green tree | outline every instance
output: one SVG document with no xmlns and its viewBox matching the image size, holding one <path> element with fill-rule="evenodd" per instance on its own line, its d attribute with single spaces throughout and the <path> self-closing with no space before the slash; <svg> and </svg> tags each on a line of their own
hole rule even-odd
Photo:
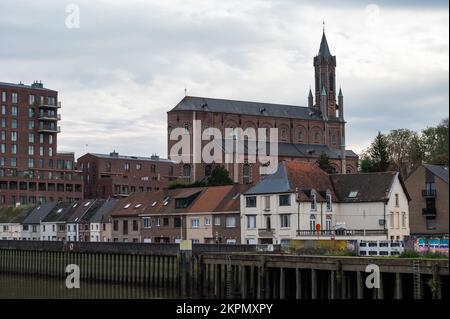
<svg viewBox="0 0 450 319">
<path fill-rule="evenodd" d="M 377 135 L 371 145 L 368 151 L 368 155 L 369 155 L 372 161 L 371 170 L 369 171 L 376 172 L 382 172 L 387 171 L 390 165 L 388 150 L 388 145 L 387 141 L 386 136 L 379 131 Z"/>
<path fill-rule="evenodd" d="M 321 169 L 329 174 L 337 173 L 334 167 L 332 165 L 330 161 L 328 156 L 324 153 L 321 153 L 321 154 L 319 158 L 316 162 Z"/>
<path fill-rule="evenodd" d="M 222 166 L 217 166 L 212 170 L 211 174 L 207 180 L 208 187 L 209 186 L 214 186 L 229 185 L 233 184 L 233 180 L 229 177 L 229 174 L 227 170 Z"/>
<path fill-rule="evenodd" d="M 387 148 L 389 156 L 390 165 L 389 169 L 397 171 L 405 178 L 411 173 L 411 171 L 421 163 L 423 159 L 423 149 L 421 141 L 417 133 L 408 129 L 397 129 L 392 131 L 386 136 Z"/>
<path fill-rule="evenodd" d="M 425 161 L 431 164 L 440 165 L 444 165 L 448 166 L 449 162 L 449 149 L 448 145 L 449 133 L 449 122 L 448 118 L 443 119 L 439 125 L 435 127 L 429 127 L 423 130 L 421 136 L 421 142 L 423 146 L 424 156 Z"/>
</svg>

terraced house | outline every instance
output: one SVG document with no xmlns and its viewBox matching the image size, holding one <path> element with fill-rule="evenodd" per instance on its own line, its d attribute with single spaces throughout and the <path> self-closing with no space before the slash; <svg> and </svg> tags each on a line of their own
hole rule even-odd
<svg viewBox="0 0 450 319">
<path fill-rule="evenodd" d="M 56 203 L 44 203 L 35 207 L 22 222 L 22 232 L 21 236 L 22 240 L 41 240 L 41 227 L 42 229 L 41 223 L 45 218 L 52 210 L 56 205 Z"/>
<path fill-rule="evenodd" d="M 327 174 L 314 164 L 286 161 L 279 164 L 277 172 L 264 178 L 241 197 L 241 231 L 242 243 L 255 244 L 282 243 L 294 239 L 383 239 L 400 240 L 409 234 L 409 212 L 408 203 L 410 198 L 402 180 L 397 172 L 358 174 Z"/>
<path fill-rule="evenodd" d="M 23 205 L 15 207 L 0 207 L 0 239 L 5 240 L 18 240 L 22 239 L 22 224 L 25 219 L 32 210 L 33 210 L 34 206 L 30 205 Z"/>
</svg>

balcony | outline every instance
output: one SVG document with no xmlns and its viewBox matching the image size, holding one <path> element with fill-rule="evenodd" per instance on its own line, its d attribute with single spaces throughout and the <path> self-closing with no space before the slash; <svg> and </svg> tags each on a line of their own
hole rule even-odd
<svg viewBox="0 0 450 319">
<path fill-rule="evenodd" d="M 268 228 L 264 228 L 262 229 L 258 229 L 258 236 L 261 237 L 268 237 L 270 238 L 274 236 L 274 231 L 276 230 Z"/>
<path fill-rule="evenodd" d="M 422 214 L 424 215 L 431 216 L 435 216 L 436 214 L 436 208 L 423 208 L 422 210 Z"/>
<path fill-rule="evenodd" d="M 435 198 L 436 196 L 436 189 L 423 189 L 422 192 L 422 197 L 427 198 Z"/>
<path fill-rule="evenodd" d="M 52 116 L 44 113 L 40 113 L 38 119 L 42 121 L 59 121 L 61 120 L 61 116 L 60 114 L 56 114 Z"/>
<path fill-rule="evenodd" d="M 60 126 L 48 126 L 40 125 L 39 128 L 38 132 L 41 133 L 60 133 L 61 131 Z"/>
<path fill-rule="evenodd" d="M 351 237 L 360 236 L 358 237 L 365 236 L 383 236 L 387 235 L 387 229 L 351 229 L 347 230 L 322 230 L 318 231 L 314 230 L 297 230 L 297 237 L 312 237 L 316 236 L 335 237 Z"/>
<path fill-rule="evenodd" d="M 50 104 L 46 103 L 39 104 L 39 108 L 54 109 L 61 108 L 61 102 L 57 102 L 57 104 L 55 105 Z"/>
</svg>

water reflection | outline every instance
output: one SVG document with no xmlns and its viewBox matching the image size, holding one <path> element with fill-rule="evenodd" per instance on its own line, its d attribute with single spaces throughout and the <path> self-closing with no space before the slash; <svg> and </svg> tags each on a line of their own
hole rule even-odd
<svg viewBox="0 0 450 319">
<path fill-rule="evenodd" d="M 7 274 L 9 275 L 0 274 L 0 299 L 160 299 L 177 298 L 177 290 L 173 288 L 155 288 L 133 284 L 120 284 L 100 282 L 94 283 L 81 281 L 79 289 L 67 289 L 65 285 L 65 278 L 42 278 L 33 276 L 15 275 Z"/>
</svg>

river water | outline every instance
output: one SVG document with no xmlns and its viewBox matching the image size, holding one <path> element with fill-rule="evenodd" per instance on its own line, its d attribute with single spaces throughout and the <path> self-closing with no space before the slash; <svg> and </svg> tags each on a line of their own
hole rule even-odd
<svg viewBox="0 0 450 319">
<path fill-rule="evenodd" d="M 81 282 L 79 288 L 68 289 L 65 285 L 65 279 L 59 278 L 44 278 L 32 276 L 14 275 L 10 275 L 0 274 L 0 299 L 97 299 L 164 299 L 177 298 L 177 290 L 172 288 L 153 288 L 144 286 L 136 285 L 117 284 L 104 282 L 99 283 Z"/>
</svg>

